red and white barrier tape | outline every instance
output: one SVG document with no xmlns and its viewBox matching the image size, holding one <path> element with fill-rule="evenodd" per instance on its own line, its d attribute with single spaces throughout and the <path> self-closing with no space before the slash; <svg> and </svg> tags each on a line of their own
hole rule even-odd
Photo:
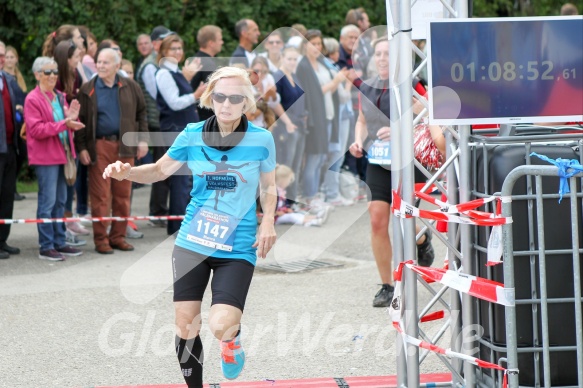
<svg viewBox="0 0 583 388">
<path fill-rule="evenodd" d="M 397 331 L 401 334 L 404 343 L 428 350 L 432 352 L 444 355 L 450 358 L 458 358 L 477 366 L 481 368 L 499 370 L 504 372 L 503 387 L 505 388 L 508 386 L 507 377 L 509 371 L 505 368 L 499 365 L 457 352 L 452 351 L 450 348 L 446 349 L 408 335 L 403 331 L 400 324 L 393 322 L 393 325 Z"/>
<path fill-rule="evenodd" d="M 466 293 L 474 297 L 494 303 L 506 306 L 514 306 L 515 303 L 513 289 L 506 289 L 502 283 L 466 274 L 461 273 L 451 270 L 445 270 L 437 268 L 424 267 L 407 264 L 408 268 L 424 277 L 440 283 L 461 292 Z"/>
<path fill-rule="evenodd" d="M 463 204 L 453 205 L 440 201 L 424 193 L 416 192 L 416 196 L 422 199 L 426 200 L 430 199 L 430 202 L 438 206 L 441 206 L 439 210 L 426 210 L 420 209 L 402 200 L 395 189 L 393 192 L 393 203 L 392 208 L 395 216 L 403 218 L 409 218 L 416 217 L 440 221 L 483 226 L 489 226 L 502 225 L 512 223 L 512 217 L 501 217 L 491 213 L 472 210 L 487 203 L 500 198 L 495 196 L 471 201 Z M 456 216 L 451 213 L 457 213 L 466 217 Z"/>
<path fill-rule="evenodd" d="M 78 217 L 62 218 L 38 219 L 0 219 L 0 224 L 28 224 L 51 223 L 65 223 L 85 221 L 96 222 L 123 221 L 145 221 L 162 220 L 164 221 L 181 220 L 185 217 L 183 216 L 171 215 L 173 216 L 139 216 L 117 217 L 100 217 L 82 218 Z"/>
<path fill-rule="evenodd" d="M 503 386 L 507 388 L 507 374 L 519 372 L 516 370 L 511 371 L 496 364 L 492 363 L 464 354 L 452 351 L 408 335 L 403 331 L 402 319 L 404 312 L 402 308 L 402 272 L 405 267 L 441 283 L 484 300 L 505 305 L 512 305 L 508 299 L 504 297 L 500 299 L 492 300 L 491 286 L 501 287 L 504 288 L 502 284 L 479 278 L 458 273 L 454 271 L 435 270 L 431 268 L 419 267 L 412 264 L 412 260 L 401 264 L 394 272 L 395 287 L 393 299 L 389 308 L 389 313 L 394 328 L 399 332 L 403 339 L 404 351 L 407 351 L 406 343 L 408 344 L 453 358 L 461 359 L 479 367 L 483 368 L 499 370 L 504 372 Z M 428 314 L 421 318 L 421 322 L 425 322 L 442 318 L 445 316 L 443 310 Z M 468 277 L 474 283 L 478 284 L 481 283 L 488 285 L 485 290 L 480 287 L 473 287 L 467 284 Z M 444 281 L 444 273 L 453 272 Z M 423 273 L 419 272 L 418 269 L 422 269 Z"/>
<path fill-rule="evenodd" d="M 393 202 L 392 209 L 395 216 L 405 218 L 417 217 L 421 218 L 437 220 L 438 230 L 444 231 L 443 225 L 451 222 L 481 226 L 491 226 L 492 228 L 488 243 L 487 256 L 487 266 L 492 266 L 502 263 L 503 246 L 502 237 L 502 225 L 512 223 L 512 217 L 501 217 L 501 203 L 511 202 L 511 197 L 490 196 L 455 205 L 440 200 L 420 191 L 416 191 L 415 195 L 419 198 L 439 207 L 439 210 L 426 210 L 420 209 L 402 200 L 397 191 L 393 190 Z M 496 200 L 497 200 L 495 213 L 472 210 Z M 456 213 L 461 216 L 452 215 Z"/>
</svg>

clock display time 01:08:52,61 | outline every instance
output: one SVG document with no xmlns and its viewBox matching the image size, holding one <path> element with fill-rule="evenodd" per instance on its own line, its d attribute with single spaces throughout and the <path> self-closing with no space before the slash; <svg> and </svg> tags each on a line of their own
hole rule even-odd
<svg viewBox="0 0 583 388">
<path fill-rule="evenodd" d="M 555 67 L 552 61 L 528 61 L 526 65 L 516 65 L 516 63 L 510 62 L 492 62 L 486 66 L 476 66 L 475 62 L 470 63 L 464 67 L 462 63 L 453 63 L 451 66 L 451 78 L 454 83 L 463 82 L 465 77 L 469 77 L 469 82 L 475 82 L 480 80 L 496 82 L 499 81 L 513 81 L 517 79 L 552 81 L 560 78 L 567 79 L 573 79 L 577 78 L 576 69 L 572 68 L 561 69 L 559 74 L 555 75 Z"/>
</svg>

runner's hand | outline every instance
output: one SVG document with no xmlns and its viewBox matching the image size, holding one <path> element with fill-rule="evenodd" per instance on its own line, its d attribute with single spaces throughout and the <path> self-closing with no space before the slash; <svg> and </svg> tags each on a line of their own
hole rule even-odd
<svg viewBox="0 0 583 388">
<path fill-rule="evenodd" d="M 277 237 L 274 226 L 273 219 L 270 223 L 268 219 L 264 218 L 261 224 L 258 229 L 256 240 L 252 247 L 257 249 L 257 257 L 263 259 L 265 258 L 275 243 Z"/>
<path fill-rule="evenodd" d="M 363 155 L 363 145 L 359 142 L 356 141 L 352 143 L 349 148 L 349 152 L 352 153 L 350 154 L 356 158 L 361 158 Z"/>
<path fill-rule="evenodd" d="M 390 141 L 390 127 L 386 126 L 381 128 L 377 131 L 377 138 L 382 141 Z"/>
<path fill-rule="evenodd" d="M 131 165 L 128 163 L 123 163 L 119 160 L 109 165 L 105 168 L 102 176 L 105 180 L 109 177 L 116 179 L 119 181 L 121 181 L 129 177 L 131 168 Z"/>
</svg>

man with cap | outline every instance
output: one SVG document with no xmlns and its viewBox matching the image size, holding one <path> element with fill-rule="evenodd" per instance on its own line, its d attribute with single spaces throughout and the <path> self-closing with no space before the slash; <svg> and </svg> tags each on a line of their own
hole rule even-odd
<svg viewBox="0 0 583 388">
<path fill-rule="evenodd" d="M 157 26 L 152 31 L 150 36 L 153 48 L 149 56 L 145 58 L 143 62 L 136 72 L 136 80 L 142 89 L 146 103 L 148 127 L 149 132 L 160 132 L 159 113 L 156 102 L 157 90 L 155 75 L 158 69 L 158 64 L 156 61 L 158 51 L 164 38 L 175 33 L 163 26 Z M 152 183 L 149 207 L 149 214 L 152 216 L 163 216 L 168 215 L 168 208 L 169 186 L 168 180 Z M 154 163 L 163 156 L 166 149 L 155 144 L 152 147 Z M 162 227 L 166 227 L 165 221 L 151 221 L 151 223 Z"/>
</svg>

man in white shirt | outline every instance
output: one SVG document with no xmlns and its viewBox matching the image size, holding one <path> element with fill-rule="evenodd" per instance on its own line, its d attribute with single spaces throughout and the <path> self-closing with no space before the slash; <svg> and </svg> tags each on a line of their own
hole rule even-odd
<svg viewBox="0 0 583 388">
<path fill-rule="evenodd" d="M 245 64 L 246 69 L 250 67 L 253 60 L 257 55 L 253 52 L 252 53 L 253 48 L 258 42 L 259 37 L 261 33 L 257 24 L 252 19 L 242 19 L 235 24 L 235 32 L 239 39 L 239 45 L 231 55 L 230 66 L 239 63 Z"/>
<path fill-rule="evenodd" d="M 157 26 L 152 31 L 150 36 L 153 48 L 151 54 L 145 58 L 141 66 L 137 69 L 136 76 L 136 80 L 142 89 L 146 103 L 149 132 L 160 132 L 159 113 L 156 102 L 157 89 L 156 82 L 156 73 L 159 65 L 156 61 L 157 54 L 164 38 L 175 33 L 163 26 Z M 161 181 L 152 184 L 149 208 L 149 214 L 153 216 L 161 216 L 168 215 L 168 208 L 169 186 L 167 181 Z M 165 148 L 154 145 L 152 147 L 154 162 L 164 155 Z M 151 221 L 151 223 L 162 227 L 166 227 L 166 221 Z M 153 139 L 156 139 L 155 134 Z"/>
</svg>

